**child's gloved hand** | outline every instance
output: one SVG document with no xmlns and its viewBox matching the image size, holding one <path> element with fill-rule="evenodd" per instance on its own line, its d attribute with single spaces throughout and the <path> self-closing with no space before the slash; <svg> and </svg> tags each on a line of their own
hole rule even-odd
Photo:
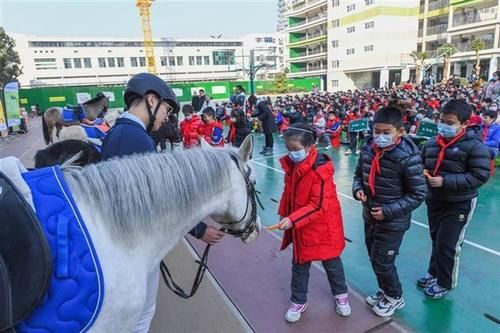
<svg viewBox="0 0 500 333">
<path fill-rule="evenodd" d="M 292 228 L 293 226 L 292 221 L 287 217 L 286 217 L 282 219 L 279 224 L 279 229 L 282 230 L 288 230 Z"/>
</svg>

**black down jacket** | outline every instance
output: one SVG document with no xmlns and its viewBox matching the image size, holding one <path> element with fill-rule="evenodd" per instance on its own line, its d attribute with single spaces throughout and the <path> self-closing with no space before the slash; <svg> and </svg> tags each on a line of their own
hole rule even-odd
<svg viewBox="0 0 500 333">
<path fill-rule="evenodd" d="M 446 149 L 444 158 L 438 171 L 438 175 L 442 176 L 444 180 L 442 188 L 433 188 L 429 187 L 428 200 L 448 202 L 454 202 L 465 201 L 473 198 L 478 195 L 477 189 L 488 181 L 490 173 L 490 157 L 488 149 L 482 142 L 482 134 L 479 126 L 472 126 L 467 129 L 466 135 L 453 145 Z M 435 167 L 440 149 L 435 138 L 431 138 L 424 146 L 422 152 L 424 167 L 432 173 Z"/>
<path fill-rule="evenodd" d="M 257 107 L 257 108 L 256 112 L 251 116 L 256 117 L 262 122 L 262 127 L 264 132 L 266 133 L 270 133 L 272 132 L 275 125 L 274 122 L 274 117 L 267 103 L 265 102 L 260 102 Z"/>
<path fill-rule="evenodd" d="M 403 136 L 399 145 L 393 149 L 384 153 L 380 161 L 380 167 L 381 173 L 375 177 L 375 190 L 376 194 L 373 198 L 368 182 L 371 167 L 371 163 L 374 157 L 374 152 L 372 147 L 373 137 L 369 136 L 362 148 L 355 172 L 353 184 L 353 194 L 355 198 L 358 191 L 363 190 L 368 199 L 363 205 L 363 218 L 366 223 L 377 224 L 380 228 L 394 230 L 406 230 L 410 227 L 412 211 L 419 207 L 425 199 L 427 191 L 426 181 L 423 172 L 423 166 L 418 148 L 409 138 Z M 375 207 L 382 207 L 385 217 L 384 221 L 376 221 L 371 215 L 370 210 Z"/>
</svg>

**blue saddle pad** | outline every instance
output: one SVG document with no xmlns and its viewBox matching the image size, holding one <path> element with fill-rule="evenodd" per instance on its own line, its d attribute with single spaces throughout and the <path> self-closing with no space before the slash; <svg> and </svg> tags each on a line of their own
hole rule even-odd
<svg viewBox="0 0 500 333">
<path fill-rule="evenodd" d="M 94 125 L 89 125 L 81 124 L 81 126 L 84 130 L 89 138 L 99 139 L 103 140 L 106 135 L 103 131 Z"/>
<path fill-rule="evenodd" d="M 22 174 L 25 180 L 31 189 L 38 218 L 47 237 L 52 255 L 53 265 L 53 271 L 48 292 L 41 304 L 30 316 L 16 327 L 17 331 L 34 333 L 49 332 L 65 333 L 84 332 L 91 328 L 100 311 L 104 295 L 104 282 L 99 261 L 88 232 L 59 167 L 57 166 L 33 171 Z"/>
<path fill-rule="evenodd" d="M 66 122 L 74 122 L 81 121 L 84 117 L 84 113 L 82 108 L 77 109 L 73 109 L 65 107 L 62 110 L 63 121 Z"/>
</svg>

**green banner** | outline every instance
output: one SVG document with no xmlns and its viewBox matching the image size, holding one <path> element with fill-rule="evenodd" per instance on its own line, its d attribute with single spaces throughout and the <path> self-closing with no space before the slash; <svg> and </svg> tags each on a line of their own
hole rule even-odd
<svg viewBox="0 0 500 333">
<path fill-rule="evenodd" d="M 349 125 L 348 132 L 360 132 L 369 130 L 369 120 L 368 118 L 364 118 L 364 119 L 355 120 L 350 122 Z"/>
<path fill-rule="evenodd" d="M 417 131 L 416 136 L 427 138 L 431 138 L 437 135 L 438 133 L 437 125 L 436 123 L 428 122 L 420 122 Z"/>
<path fill-rule="evenodd" d="M 8 127 L 15 127 L 21 124 L 20 116 L 19 93 L 19 86 L 18 82 L 11 82 L 4 86 L 4 92 L 5 108 L 7 117 L 7 121 Z"/>
</svg>

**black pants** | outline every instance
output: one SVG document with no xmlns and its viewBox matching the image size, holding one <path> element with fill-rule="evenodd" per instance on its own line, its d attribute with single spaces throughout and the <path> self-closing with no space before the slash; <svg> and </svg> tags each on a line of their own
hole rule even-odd
<svg viewBox="0 0 500 333">
<path fill-rule="evenodd" d="M 273 149 L 273 144 L 274 144 L 272 131 L 270 130 L 265 129 L 264 131 L 265 139 L 265 147 L 269 149 Z"/>
<path fill-rule="evenodd" d="M 430 260 L 428 273 L 437 278 L 438 285 L 447 289 L 452 289 L 456 287 L 458 279 L 459 257 L 467 228 L 472 218 L 476 206 L 477 198 L 461 202 L 427 202 L 429 226 L 430 234 L 432 242 L 432 252 Z"/>
<path fill-rule="evenodd" d="M 299 264 L 294 262 L 292 266 L 292 273 L 291 290 L 292 292 L 291 301 L 298 304 L 305 304 L 307 301 L 309 274 L 311 263 Z M 322 261 L 322 264 L 326 272 L 332 294 L 335 296 L 347 293 L 348 289 L 345 280 L 343 265 L 340 257 L 339 257 L 328 260 Z"/>
<path fill-rule="evenodd" d="M 365 223 L 365 241 L 372 267 L 377 279 L 379 288 L 387 295 L 394 298 L 401 297 L 403 293 L 396 266 L 395 261 L 399 251 L 405 231 L 398 231 L 382 229 L 376 225 Z"/>
<path fill-rule="evenodd" d="M 350 142 L 350 146 L 349 147 L 352 152 L 355 152 L 358 148 L 359 132 L 348 132 Z"/>
</svg>

